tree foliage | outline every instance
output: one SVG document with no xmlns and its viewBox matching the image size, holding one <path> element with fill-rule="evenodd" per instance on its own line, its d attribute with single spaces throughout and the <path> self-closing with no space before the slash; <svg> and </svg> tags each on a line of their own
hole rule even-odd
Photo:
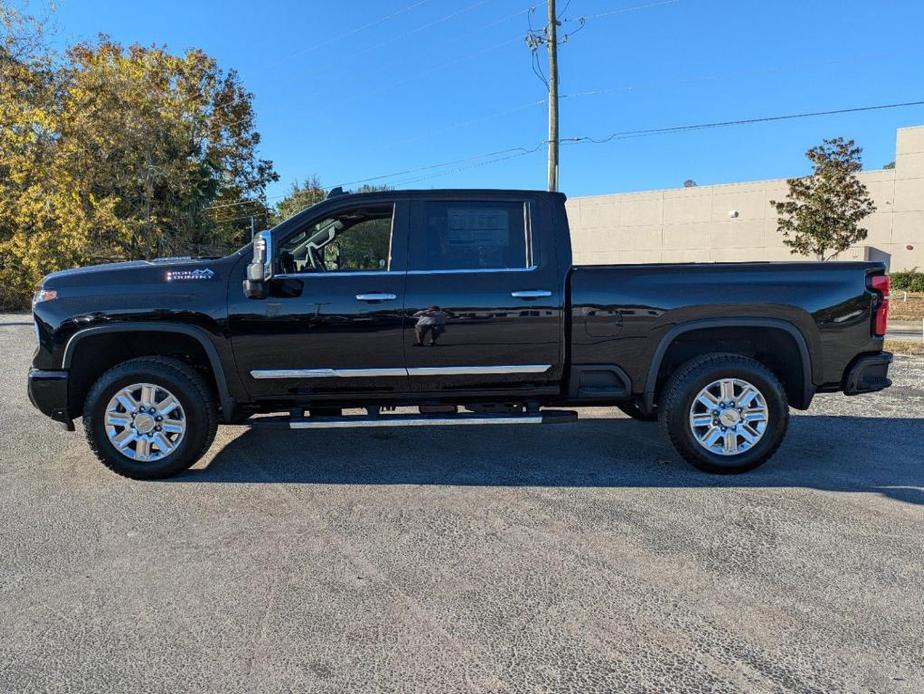
<svg viewBox="0 0 924 694">
<path fill-rule="evenodd" d="M 279 224 L 300 211 L 325 199 L 327 193 L 322 186 L 320 180 L 316 175 L 312 175 L 300 183 L 296 181 L 292 183 L 290 190 L 286 196 L 276 204 L 274 213 L 271 218 L 273 225 Z"/>
<path fill-rule="evenodd" d="M 855 175 L 862 169 L 861 150 L 852 139 L 834 138 L 808 150 L 806 154 L 814 169 L 811 176 L 788 179 L 789 191 L 785 201 L 769 201 L 778 213 L 778 229 L 784 236 L 784 243 L 791 248 L 794 254 L 812 255 L 821 260 L 827 260 L 846 250 L 852 245 L 866 238 L 868 231 L 859 224 L 876 209 L 866 187 Z"/>
<path fill-rule="evenodd" d="M 327 196 L 327 192 L 317 175 L 311 175 L 302 182 L 294 181 L 289 191 L 276 205 L 270 220 L 273 225 L 279 224 L 302 210 L 324 200 Z M 365 184 L 352 192 L 361 193 L 383 191 L 391 189 L 386 185 L 373 185 Z"/>
<path fill-rule="evenodd" d="M 7 291 L 6 303 L 22 302 L 36 282 L 49 271 L 105 259 L 224 253 L 249 239 L 251 214 L 266 217 L 265 186 L 277 178 L 270 162 L 258 158 L 259 135 L 254 129 L 253 96 L 244 89 L 235 71 L 222 71 L 215 61 L 197 48 L 175 56 L 162 47 L 123 46 L 103 36 L 93 43 L 78 43 L 57 57 L 43 46 L 41 21 L 20 15 L 0 1 L 0 283 Z"/>
</svg>

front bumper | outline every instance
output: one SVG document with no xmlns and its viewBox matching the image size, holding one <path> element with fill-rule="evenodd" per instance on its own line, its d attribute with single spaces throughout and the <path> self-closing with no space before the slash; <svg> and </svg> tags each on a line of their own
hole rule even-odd
<svg viewBox="0 0 924 694">
<path fill-rule="evenodd" d="M 28 393 L 31 403 L 44 414 L 63 425 L 69 431 L 74 431 L 74 425 L 68 414 L 68 372 L 56 370 L 41 370 L 32 368 L 28 375 Z"/>
<path fill-rule="evenodd" d="M 854 395 L 879 391 L 892 385 L 892 381 L 887 376 L 889 367 L 893 360 L 893 355 L 887 351 L 876 354 L 869 354 L 858 357 L 847 370 L 844 378 L 843 391 L 846 395 Z"/>
</svg>

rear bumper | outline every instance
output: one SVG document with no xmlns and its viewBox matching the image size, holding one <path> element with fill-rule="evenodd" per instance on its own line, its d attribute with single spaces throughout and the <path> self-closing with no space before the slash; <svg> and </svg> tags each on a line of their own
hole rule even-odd
<svg viewBox="0 0 924 694">
<path fill-rule="evenodd" d="M 894 356 L 888 352 L 882 352 L 878 354 L 862 355 L 855 360 L 845 374 L 843 386 L 843 392 L 847 395 L 854 395 L 878 391 L 888 387 L 893 383 L 888 377 L 888 370 Z"/>
<path fill-rule="evenodd" d="M 38 410 L 55 421 L 59 422 L 68 430 L 74 430 L 73 422 L 68 414 L 68 371 L 58 371 L 31 369 L 28 375 L 28 394 L 31 402 Z"/>
</svg>

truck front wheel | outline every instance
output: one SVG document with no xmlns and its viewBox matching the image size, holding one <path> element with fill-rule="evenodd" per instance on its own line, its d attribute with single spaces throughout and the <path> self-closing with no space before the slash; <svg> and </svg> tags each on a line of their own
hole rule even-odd
<svg viewBox="0 0 924 694">
<path fill-rule="evenodd" d="M 788 402 L 784 388 L 774 374 L 760 362 L 740 355 L 717 353 L 696 358 L 681 366 L 668 380 L 659 406 L 660 424 L 676 450 L 689 463 L 703 471 L 722 474 L 742 473 L 756 468 L 772 456 L 782 441 L 788 425 Z"/>
<path fill-rule="evenodd" d="M 155 479 L 175 474 L 192 466 L 205 452 L 213 441 L 217 427 L 217 409 L 214 396 L 202 377 L 191 367 L 175 359 L 159 357 L 142 357 L 122 363 L 108 370 L 94 384 L 86 399 L 84 409 L 84 426 L 90 447 L 103 464 L 120 475 L 135 479 Z"/>
</svg>

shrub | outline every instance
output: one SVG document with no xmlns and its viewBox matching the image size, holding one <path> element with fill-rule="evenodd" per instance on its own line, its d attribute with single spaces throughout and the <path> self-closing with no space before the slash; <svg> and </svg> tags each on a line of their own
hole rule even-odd
<svg viewBox="0 0 924 694">
<path fill-rule="evenodd" d="M 895 290 L 899 290 L 924 293 L 924 272 L 913 270 L 912 271 L 891 273 L 892 287 Z"/>
</svg>

